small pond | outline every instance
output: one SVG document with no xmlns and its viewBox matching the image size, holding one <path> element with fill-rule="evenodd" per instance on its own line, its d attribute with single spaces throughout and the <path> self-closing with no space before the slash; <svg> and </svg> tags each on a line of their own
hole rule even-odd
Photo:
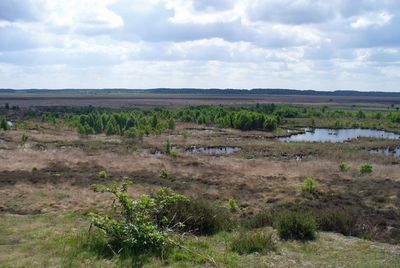
<svg viewBox="0 0 400 268">
<path fill-rule="evenodd" d="M 400 157 L 400 147 L 398 147 L 393 149 L 389 148 L 383 148 L 373 149 L 367 150 L 372 154 L 381 154 L 387 156 L 391 156 Z"/>
<path fill-rule="evenodd" d="M 363 137 L 373 138 L 396 139 L 400 139 L 400 135 L 395 133 L 378 130 L 368 129 L 359 129 L 361 128 L 353 129 L 329 129 L 317 128 L 313 130 L 305 129 L 305 133 L 297 134 L 286 137 L 279 138 L 278 141 L 289 142 L 302 142 L 300 141 L 309 142 L 334 142 L 332 143 L 340 142 L 344 142 L 351 139 Z"/>
<path fill-rule="evenodd" d="M 240 151 L 240 148 L 238 147 L 198 147 L 194 146 L 186 150 L 186 152 L 193 153 L 214 154 L 231 154 Z"/>
</svg>

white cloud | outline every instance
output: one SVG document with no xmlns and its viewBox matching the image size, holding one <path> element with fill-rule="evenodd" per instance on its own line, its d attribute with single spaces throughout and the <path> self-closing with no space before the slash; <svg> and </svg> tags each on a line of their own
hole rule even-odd
<svg viewBox="0 0 400 268">
<path fill-rule="evenodd" d="M 377 89 L 398 90 L 400 67 L 400 4 L 397 0 L 372 1 L 368 0 L 353 1 L 341 0 L 324 1 L 298 0 L 224 0 L 218 1 L 202 0 L 35 0 L 1 0 L 0 5 L 0 87 L 217 87 L 249 88 L 254 87 L 281 87 L 327 89 L 348 88 L 370 90 Z"/>
<path fill-rule="evenodd" d="M 377 13 L 370 13 L 363 16 L 359 16 L 351 23 L 351 27 L 357 29 L 362 29 L 372 27 L 380 27 L 390 23 L 391 20 L 393 16 L 387 12 L 381 12 Z"/>
</svg>

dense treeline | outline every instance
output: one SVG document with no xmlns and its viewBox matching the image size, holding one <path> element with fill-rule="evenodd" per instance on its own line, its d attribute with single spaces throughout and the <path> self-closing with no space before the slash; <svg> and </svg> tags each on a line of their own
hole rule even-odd
<svg viewBox="0 0 400 268">
<path fill-rule="evenodd" d="M 103 108 L 86 107 L 82 108 L 66 108 L 61 107 L 56 110 L 41 113 L 41 120 L 53 123 L 61 117 L 66 118 L 69 123 L 77 128 L 80 134 L 88 135 L 89 134 L 104 133 L 108 135 L 121 135 L 134 138 L 154 133 L 158 134 L 167 129 L 174 129 L 176 122 L 186 122 L 207 125 L 211 125 L 223 128 L 233 128 L 243 130 L 256 130 L 271 131 L 275 130 L 281 125 L 287 123 L 290 119 L 308 118 L 312 119 L 310 127 L 315 127 L 315 120 L 322 120 L 330 123 L 329 127 L 367 127 L 378 128 L 385 125 L 395 129 L 400 122 L 400 112 L 395 110 L 388 112 L 368 112 L 360 110 L 349 110 L 331 109 L 327 107 L 301 107 L 271 104 L 263 105 L 258 104 L 254 106 L 237 108 L 220 106 L 201 106 L 172 109 L 157 108 L 148 110 L 131 109 L 127 110 L 115 110 Z M 34 116 L 29 110 L 26 115 Z"/>
</svg>

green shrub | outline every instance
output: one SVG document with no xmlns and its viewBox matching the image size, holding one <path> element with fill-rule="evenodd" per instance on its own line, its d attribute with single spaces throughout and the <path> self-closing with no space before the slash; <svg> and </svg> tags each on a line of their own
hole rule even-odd
<svg viewBox="0 0 400 268">
<path fill-rule="evenodd" d="M 294 211 L 290 211 L 281 214 L 278 218 L 276 225 L 280 238 L 286 240 L 300 240 L 304 241 L 309 240 L 314 240 L 316 237 L 316 224 L 314 218 L 310 214 L 299 212 Z"/>
<path fill-rule="evenodd" d="M 38 171 L 38 168 L 34 165 L 32 168 L 32 172 L 34 172 Z"/>
<path fill-rule="evenodd" d="M 367 163 L 365 163 L 361 165 L 360 168 L 360 172 L 363 174 L 371 173 L 373 172 L 373 168 L 371 164 Z"/>
<path fill-rule="evenodd" d="M 9 126 L 6 120 L 7 119 L 1 118 L 0 119 L 0 129 L 6 130 L 5 131 L 9 129 Z"/>
<path fill-rule="evenodd" d="M 100 171 L 98 175 L 99 175 L 100 178 L 107 178 L 108 175 L 106 171 L 102 170 L 104 171 Z"/>
<path fill-rule="evenodd" d="M 196 199 L 188 199 L 190 200 L 181 201 L 169 206 L 158 212 L 156 216 L 158 224 L 163 225 L 163 219 L 164 217 L 173 219 L 170 224 L 173 225 L 180 222 L 185 224 L 179 230 L 189 232 L 196 234 L 203 235 L 209 235 L 214 234 L 220 231 L 229 231 L 234 227 L 234 223 L 230 210 L 215 203 L 206 200 Z"/>
<path fill-rule="evenodd" d="M 25 133 L 23 133 L 21 139 L 21 144 L 25 144 L 28 140 L 28 135 Z"/>
<path fill-rule="evenodd" d="M 347 172 L 351 170 L 351 165 L 345 162 L 341 162 L 339 165 L 340 171 L 345 172 Z"/>
<path fill-rule="evenodd" d="M 240 254 L 245 254 L 256 253 L 267 254 L 268 252 L 275 251 L 277 247 L 276 243 L 271 232 L 261 231 L 253 231 L 251 232 L 242 232 L 236 237 L 235 237 L 231 243 L 231 250 L 236 252 Z"/>
<path fill-rule="evenodd" d="M 174 159 L 175 157 L 175 159 L 179 157 L 179 153 L 175 150 L 172 150 L 170 154 Z"/>
<path fill-rule="evenodd" d="M 172 147 L 169 139 L 168 139 L 165 146 L 165 154 L 167 155 L 171 155 L 171 153 Z"/>
<path fill-rule="evenodd" d="M 165 179 L 169 179 L 168 180 L 172 179 L 170 171 L 164 166 L 161 170 L 160 173 L 161 173 L 161 177 Z"/>
<path fill-rule="evenodd" d="M 233 212 L 236 212 L 240 210 L 238 209 L 240 209 L 238 204 L 236 200 L 234 198 L 230 198 L 228 202 L 230 210 Z"/>
<path fill-rule="evenodd" d="M 358 216 L 356 212 L 352 211 L 345 211 L 337 209 L 329 210 L 322 210 L 317 212 L 316 217 L 317 225 L 319 230 L 326 231 L 334 232 L 349 236 L 353 236 L 358 234 L 358 225 L 357 227 Z"/>
<path fill-rule="evenodd" d="M 303 192 L 314 193 L 317 191 L 317 185 L 316 180 L 312 177 L 307 177 L 304 182 L 302 188 L 302 190 Z"/>
<path fill-rule="evenodd" d="M 171 243 L 172 238 L 167 236 L 170 225 L 166 224 L 171 222 L 172 218 L 163 217 L 162 221 L 165 225 L 159 225 L 157 221 L 156 215 L 161 211 L 177 202 L 188 200 L 184 196 L 176 194 L 169 189 L 161 188 L 153 197 L 148 195 L 142 195 L 136 200 L 129 198 L 127 192 L 129 181 L 127 177 L 121 185 L 114 183 L 109 187 L 98 185 L 93 185 L 93 189 L 96 191 L 113 193 L 114 197 L 111 211 L 105 215 L 94 213 L 89 214 L 92 224 L 102 230 L 109 244 L 115 253 L 125 249 L 133 254 L 140 254 L 146 252 L 160 252 Z"/>
<path fill-rule="evenodd" d="M 274 212 L 272 211 L 263 210 L 256 214 L 251 216 L 244 221 L 244 227 L 251 229 L 260 228 L 268 226 L 272 226 L 275 218 Z"/>
</svg>

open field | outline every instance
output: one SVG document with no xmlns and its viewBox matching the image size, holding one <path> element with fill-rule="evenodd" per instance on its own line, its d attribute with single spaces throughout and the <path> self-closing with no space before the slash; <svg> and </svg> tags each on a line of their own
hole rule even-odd
<svg viewBox="0 0 400 268">
<path fill-rule="evenodd" d="M 400 97 L 381 97 L 359 96 L 355 97 L 345 96 L 310 96 L 288 95 L 259 95 L 251 94 L 247 95 L 243 94 L 237 95 L 216 95 L 174 94 L 146 94 L 142 93 L 134 94 L 119 94 L 89 95 L 73 94 L 61 96 L 58 94 L 10 94 L 4 93 L 0 95 L 0 103 L 8 103 L 11 105 L 17 105 L 21 107 L 40 106 L 86 106 L 91 105 L 101 107 L 110 107 L 114 108 L 127 107 L 137 107 L 141 108 L 152 107 L 165 107 L 169 108 L 178 107 L 202 105 L 226 105 L 230 106 L 251 105 L 258 103 L 280 103 L 310 105 L 349 106 L 355 105 L 359 107 L 380 108 L 386 108 L 392 105 L 400 106 Z"/>
<path fill-rule="evenodd" d="M 21 106 L 21 111 L 1 111 L 16 122 L 25 123 L 6 131 L 0 131 L 0 266 L 11 267 L 40 266 L 101 266 L 118 265 L 118 258 L 103 259 L 92 253 L 74 251 L 73 236 L 90 228 L 86 214 L 91 211 L 102 211 L 110 205 L 110 194 L 93 192 L 89 186 L 93 184 L 108 184 L 125 176 L 131 178 L 134 183 L 127 192 L 133 197 L 156 191 L 161 187 L 169 187 L 181 194 L 198 199 L 206 199 L 226 207 L 230 199 L 234 199 L 240 207 L 238 217 L 244 220 L 266 210 L 285 210 L 293 207 L 319 215 L 327 211 L 342 211 L 355 216 L 353 225 L 358 226 L 353 236 L 321 232 L 316 242 L 278 242 L 278 251 L 265 255 L 251 254 L 243 256 L 231 252 L 227 245 L 235 234 L 222 232 L 212 236 L 194 236 L 184 242 L 190 253 L 174 252 L 165 263 L 156 257 L 144 264 L 155 268 L 163 265 L 176 266 L 266 267 L 270 266 L 285 267 L 291 266 L 398 267 L 400 260 L 400 158 L 369 153 L 368 148 L 400 148 L 400 140 L 362 138 L 345 143 L 284 143 L 277 140 L 278 136 L 287 135 L 287 128 L 297 132 L 310 119 L 298 118 L 285 120 L 275 131 L 248 131 L 187 122 L 177 122 L 175 129 L 166 129 L 161 133 L 153 133 L 133 141 L 118 135 L 79 135 L 76 129 L 65 123 L 50 123 L 37 118 L 27 118 L 22 115 L 27 106 L 67 105 L 130 106 L 141 107 L 210 104 L 240 105 L 267 102 L 297 102 L 302 104 L 352 106 L 369 106 L 369 110 L 384 109 L 397 100 L 382 99 L 378 100 L 366 99 L 359 100 L 334 98 L 332 102 L 324 97 L 316 99 L 312 97 L 292 100 L 285 96 L 261 99 L 240 96 L 236 97 L 212 98 L 179 96 L 175 98 L 164 96 L 154 98 L 142 97 L 127 99 L 118 97 L 108 98 L 1 98 L 0 102 Z M 188 152 L 191 147 L 238 147 L 240 151 L 220 155 Z M 303 181 L 310 176 L 316 179 L 318 187 L 317 194 L 307 195 L 302 190 Z M 358 168 L 364 163 L 372 163 L 373 173 L 362 174 Z M 171 143 L 175 156 L 164 154 L 167 141 Z M 341 171 L 338 165 L 344 161 L 352 168 L 346 172 Z M 316 126 L 330 125 L 325 119 L 316 119 Z M 164 167 L 171 172 L 168 179 L 160 173 Z M 400 126 L 393 124 L 390 129 L 399 132 Z M 99 171 L 107 171 L 107 177 L 99 177 Z"/>
</svg>

